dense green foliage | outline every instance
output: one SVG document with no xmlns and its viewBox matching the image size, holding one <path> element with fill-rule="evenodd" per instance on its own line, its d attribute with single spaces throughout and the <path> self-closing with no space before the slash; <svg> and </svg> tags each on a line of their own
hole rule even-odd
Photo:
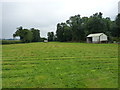
<svg viewBox="0 0 120 90">
<path fill-rule="evenodd" d="M 49 43 L 32 43 L 8 45 L 2 45 L 3 49 L 2 58 L 3 59 L 2 64 L 2 87 L 5 88 L 117 88 L 118 86 L 118 45 L 116 44 L 95 44 L 75 43 L 59 43 L 51 42 L 53 43 L 47 42 Z"/>
<path fill-rule="evenodd" d="M 48 39 L 44 37 L 43 37 L 41 39 L 40 37 L 40 42 L 45 42 L 43 41 Z"/>
<path fill-rule="evenodd" d="M 22 43 L 20 40 L 0 40 L 1 44 L 13 44 Z"/>
<path fill-rule="evenodd" d="M 32 42 L 39 42 L 40 40 L 40 33 L 38 29 L 31 28 L 32 36 L 33 34 Z"/>
<path fill-rule="evenodd" d="M 61 42 L 65 41 L 63 42 L 68 41 L 84 41 L 86 40 L 86 36 L 89 34 L 94 33 L 104 33 L 108 36 L 110 41 L 116 40 L 114 39 L 115 37 L 117 41 L 120 41 L 120 14 L 118 14 L 115 20 L 116 21 L 111 21 L 109 17 L 103 18 L 102 13 L 100 12 L 98 13 L 96 13 L 89 17 L 82 17 L 79 15 L 72 16 L 68 19 L 70 20 L 66 20 L 66 23 L 58 23 L 57 26 L 56 34 L 58 42 L 59 41 L 63 41 Z"/>
<path fill-rule="evenodd" d="M 48 32 L 47 37 L 48 35 L 48 41 L 54 41 L 55 37 L 54 32 Z"/>
<path fill-rule="evenodd" d="M 113 22 L 112 35 L 115 37 L 119 37 L 120 39 L 120 14 L 118 14 L 116 18 L 115 22 Z"/>
<path fill-rule="evenodd" d="M 25 29 L 24 30 L 22 26 L 21 26 L 19 27 L 18 27 L 16 32 L 15 33 L 14 35 L 13 33 L 13 37 L 19 36 L 21 41 L 26 43 L 31 42 L 36 42 L 40 41 L 40 34 L 38 29 L 31 28 L 31 30 Z"/>
<path fill-rule="evenodd" d="M 113 41 L 111 42 L 115 41 L 120 42 L 120 14 L 117 15 L 115 21 L 110 21 L 112 20 L 108 17 L 104 18 L 102 13 L 100 12 L 98 13 L 96 13 L 89 17 L 82 17 L 78 14 L 79 15 L 71 16 L 68 21 L 67 19 L 65 23 L 61 22 L 63 23 L 58 23 L 57 26 L 56 34 L 53 33 L 55 32 L 49 32 L 47 33 L 48 39 L 48 41 L 58 41 L 65 42 L 69 41 L 82 42 L 86 41 L 86 37 L 88 34 L 95 33 L 105 33 L 108 37 L 110 42 Z M 23 27 L 18 27 L 16 32 L 15 33 L 14 35 L 13 33 L 13 37 L 19 36 L 21 41 L 24 42 L 35 42 L 44 41 L 44 38 L 41 39 L 40 37 L 40 33 L 38 29 L 31 28 L 30 30 L 26 29 L 21 28 Z"/>
</svg>

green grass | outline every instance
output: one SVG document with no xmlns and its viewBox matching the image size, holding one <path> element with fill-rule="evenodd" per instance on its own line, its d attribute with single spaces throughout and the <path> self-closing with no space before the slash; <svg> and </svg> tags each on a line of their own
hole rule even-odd
<svg viewBox="0 0 120 90">
<path fill-rule="evenodd" d="M 116 44 L 96 44 L 76 43 L 68 43 L 51 42 L 47 43 L 38 43 L 18 44 L 2 45 L 3 50 L 2 57 L 3 61 L 2 62 L 2 82 L 3 88 L 117 88 L 118 86 L 118 45 Z"/>
</svg>

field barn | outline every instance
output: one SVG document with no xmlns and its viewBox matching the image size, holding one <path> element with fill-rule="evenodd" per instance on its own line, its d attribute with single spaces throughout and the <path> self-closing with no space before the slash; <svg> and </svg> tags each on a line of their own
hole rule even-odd
<svg viewBox="0 0 120 90">
<path fill-rule="evenodd" d="M 108 40 L 107 35 L 106 35 L 103 33 L 97 33 L 95 34 L 89 34 L 87 37 L 87 43 L 106 43 Z"/>
</svg>

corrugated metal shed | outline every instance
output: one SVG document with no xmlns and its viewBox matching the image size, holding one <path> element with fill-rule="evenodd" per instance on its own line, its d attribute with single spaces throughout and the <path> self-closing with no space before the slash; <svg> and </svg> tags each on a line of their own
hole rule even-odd
<svg viewBox="0 0 120 90">
<path fill-rule="evenodd" d="M 87 37 L 87 43 L 98 43 L 107 42 L 108 41 L 107 37 L 108 36 L 103 33 L 96 33 L 94 34 L 89 34 Z"/>
<path fill-rule="evenodd" d="M 97 33 L 93 34 L 90 34 L 86 37 L 91 37 L 100 36 L 104 33 Z"/>
</svg>

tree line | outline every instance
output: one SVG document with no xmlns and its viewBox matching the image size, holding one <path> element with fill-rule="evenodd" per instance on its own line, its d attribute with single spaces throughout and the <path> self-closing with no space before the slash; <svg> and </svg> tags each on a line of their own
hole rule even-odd
<svg viewBox="0 0 120 90">
<path fill-rule="evenodd" d="M 39 42 L 40 40 L 40 31 L 37 29 L 31 28 L 30 30 L 28 29 L 23 29 L 23 27 L 21 26 L 17 28 L 17 30 L 13 35 L 14 38 L 18 36 L 19 36 L 21 41 L 26 43 L 33 42 Z"/>
<path fill-rule="evenodd" d="M 113 40 L 120 41 L 120 14 L 117 15 L 115 21 L 112 21 L 109 17 L 103 18 L 103 14 L 100 12 L 98 13 L 96 13 L 89 17 L 82 17 L 79 15 L 71 16 L 68 21 L 67 19 L 66 22 L 58 23 L 57 25 L 56 36 L 58 41 L 64 42 L 69 41 L 82 42 L 86 41 L 86 37 L 88 34 L 95 33 L 104 33 L 109 37 L 109 41 L 115 41 Z"/>
<path fill-rule="evenodd" d="M 65 22 L 58 23 L 57 26 L 56 34 L 53 33 L 55 32 L 49 32 L 47 33 L 48 39 L 47 37 L 48 41 L 52 41 L 69 42 L 69 41 L 76 42 L 84 42 L 86 41 L 86 37 L 88 34 L 95 33 L 104 33 L 109 37 L 109 41 L 115 41 L 113 40 L 120 42 L 120 14 L 117 15 L 114 21 L 113 21 L 108 17 L 104 18 L 102 13 L 101 12 L 97 13 L 96 13 L 89 17 L 82 17 L 78 14 L 79 15 L 72 16 Z M 47 38 L 41 38 L 40 35 L 40 30 L 32 28 L 30 30 L 28 29 L 23 29 L 23 27 L 21 26 L 19 27 L 18 27 L 16 32 L 13 35 L 13 37 L 19 36 L 21 41 L 24 42 L 36 42 L 43 41 Z"/>
</svg>

